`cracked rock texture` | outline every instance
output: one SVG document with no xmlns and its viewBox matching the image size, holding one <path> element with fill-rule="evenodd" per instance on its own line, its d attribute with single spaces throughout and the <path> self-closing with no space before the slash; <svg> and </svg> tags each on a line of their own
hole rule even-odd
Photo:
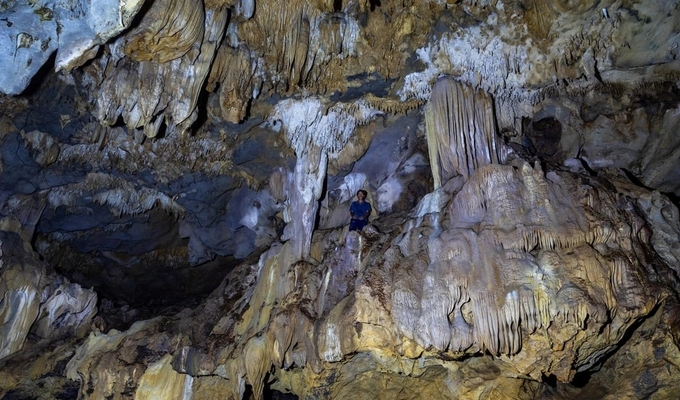
<svg viewBox="0 0 680 400">
<path fill-rule="evenodd" d="M 537 0 L 385 1 L 272 0 L 36 1 L 0 1 L 0 385 L 0 399 L 677 399 L 680 392 L 680 138 L 680 3 L 676 1 L 603 0 L 547 2 Z M 348 232 L 349 206 L 360 188 L 374 208 L 361 232 Z"/>
</svg>

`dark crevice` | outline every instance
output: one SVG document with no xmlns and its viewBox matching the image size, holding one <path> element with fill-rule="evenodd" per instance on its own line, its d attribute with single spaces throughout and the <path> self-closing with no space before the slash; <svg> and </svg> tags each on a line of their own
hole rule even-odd
<svg viewBox="0 0 680 400">
<path fill-rule="evenodd" d="M 625 168 L 621 168 L 622 171 L 631 182 L 637 186 L 644 188 L 648 190 L 653 190 L 653 188 L 651 188 L 646 185 L 635 175 L 629 170 Z"/>
<path fill-rule="evenodd" d="M 597 176 L 597 172 L 591 168 L 590 167 L 587 162 L 587 161 L 582 158 L 578 158 L 578 159 L 583 167 L 588 173 L 590 176 L 595 177 Z"/>
<path fill-rule="evenodd" d="M 552 388 L 556 388 L 557 384 L 557 378 L 556 376 L 552 374 L 548 375 L 543 374 L 541 378 L 541 381 L 545 384 Z"/>
<path fill-rule="evenodd" d="M 42 89 L 44 89 L 44 84 L 47 79 L 50 75 L 54 74 L 53 70 L 55 65 L 56 55 L 55 51 L 32 78 L 29 84 L 20 95 L 22 97 L 31 97 L 39 95 Z"/>
<path fill-rule="evenodd" d="M 639 177 L 638 177 L 629 170 L 625 168 L 621 168 L 622 171 L 631 182 L 637 186 L 644 188 L 651 191 L 655 190 L 655 189 L 644 184 Z M 680 196 L 672 192 L 662 192 L 676 207 L 680 208 Z"/>
<path fill-rule="evenodd" d="M 576 388 L 582 389 L 586 387 L 593 376 L 599 372 L 602 366 L 624 346 L 628 343 L 638 329 L 646 320 L 660 311 L 662 304 L 657 304 L 650 312 L 647 316 L 642 317 L 636 321 L 627 329 L 619 342 L 617 343 L 616 348 L 612 349 L 602 357 L 586 371 L 577 372 L 569 385 Z"/>
</svg>

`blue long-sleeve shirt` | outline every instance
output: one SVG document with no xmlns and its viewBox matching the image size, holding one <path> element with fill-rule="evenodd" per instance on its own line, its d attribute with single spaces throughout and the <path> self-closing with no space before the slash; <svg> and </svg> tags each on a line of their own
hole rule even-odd
<svg viewBox="0 0 680 400">
<path fill-rule="evenodd" d="M 350 211 L 353 219 L 358 219 L 359 217 L 363 217 L 367 218 L 370 214 L 372 209 L 370 203 L 365 201 L 362 204 L 357 201 L 351 202 Z"/>
</svg>

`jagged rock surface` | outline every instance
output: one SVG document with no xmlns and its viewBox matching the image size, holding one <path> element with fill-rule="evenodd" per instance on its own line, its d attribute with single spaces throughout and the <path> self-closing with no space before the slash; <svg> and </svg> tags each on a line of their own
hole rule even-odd
<svg viewBox="0 0 680 400">
<path fill-rule="evenodd" d="M 471 399 L 674 398 L 678 388 L 680 238 L 678 162 L 680 9 L 676 1 L 599 0 L 549 3 L 536 0 L 388 1 L 269 0 L 92 2 L 14 1 L 0 3 L 0 53 L 0 145 L 0 398 L 283 398 L 444 398 Z M 373 211 L 363 233 L 347 232 L 348 205 L 359 188 L 368 189 Z"/>
<path fill-rule="evenodd" d="M 613 361 L 616 351 L 634 353 L 637 365 L 669 371 L 660 375 L 628 366 L 625 373 L 638 381 L 621 387 L 598 378 L 583 389 L 607 385 L 606 393 L 631 391 L 633 399 L 644 393 L 662 396 L 680 388 L 671 377 L 678 373 L 673 310 L 677 308 L 676 276 L 667 257 L 655 255 L 652 244 L 653 226 L 659 225 L 680 234 L 677 228 L 658 220 L 661 210 L 678 211 L 665 197 L 631 185 L 624 176 L 614 173 L 595 178 L 566 171 L 544 171 L 518 159 L 507 166 L 490 165 L 480 169 L 459 189 L 446 194 L 445 187 L 423 198 L 419 210 L 435 197 L 446 205 L 440 211 L 415 213 L 406 222 L 383 234 L 370 227 L 363 234 L 339 229 L 316 233 L 311 253 L 319 262 L 296 261 L 290 242 L 271 247 L 256 264 L 241 266 L 200 308 L 175 315 L 162 337 L 173 344 L 175 370 L 192 376 L 196 396 L 208 387 L 226 397 L 244 392 L 249 384 L 257 399 L 265 387 L 307 398 L 396 398 L 501 398 L 510 392 L 515 398 L 543 398 L 575 395 L 577 389 L 563 387 L 581 374 L 588 374 Z M 114 393 L 97 374 L 117 374 L 123 363 L 113 360 L 96 368 L 73 365 L 71 375 L 84 377 L 83 385 L 105 393 Z M 121 333 L 112 332 L 97 339 L 112 346 L 89 350 L 94 337 L 81 347 L 78 358 L 103 360 L 102 353 L 119 354 L 124 351 Z M 656 335 L 651 358 L 638 358 L 650 345 L 645 336 Z M 559 384 L 554 390 L 541 383 L 553 376 Z M 141 341 L 160 336 L 150 329 Z M 215 389 L 213 374 L 224 380 Z M 139 328 L 133 327 L 126 335 L 139 335 Z"/>
</svg>

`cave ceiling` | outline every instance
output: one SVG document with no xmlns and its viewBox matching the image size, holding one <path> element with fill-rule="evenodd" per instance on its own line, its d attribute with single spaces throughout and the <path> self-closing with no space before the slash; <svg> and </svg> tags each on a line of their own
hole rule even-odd
<svg viewBox="0 0 680 400">
<path fill-rule="evenodd" d="M 205 289 L 195 278 L 258 253 L 282 234 L 281 200 L 267 188 L 271 173 L 278 168 L 292 169 L 301 150 L 280 129 L 281 124 L 296 124 L 284 102 L 314 99 L 321 113 L 351 117 L 354 125 L 329 159 L 327 191 L 330 195 L 350 172 L 365 172 L 370 176 L 369 189 L 378 190 L 393 172 L 360 157 L 375 154 L 382 134 L 390 147 L 403 128 L 402 145 L 415 148 L 423 137 L 422 112 L 436 80 L 444 76 L 491 96 L 497 135 L 517 152 L 554 164 L 589 169 L 612 167 L 623 169 L 642 185 L 675 195 L 679 194 L 677 124 L 679 23 L 678 2 L 570 1 L 551 4 L 538 1 L 203 1 L 162 0 L 153 2 L 61 1 L 30 2 L 14 1 L 0 3 L 1 39 L 2 164 L 1 191 L 3 226 L 17 226 L 32 238 L 39 253 L 66 275 L 128 300 L 138 299 L 140 287 L 166 293 L 181 292 L 177 280 Z M 132 268 L 139 273 L 137 284 L 119 284 Z M 158 270 L 182 271 L 178 275 L 158 283 Z"/>
</svg>

